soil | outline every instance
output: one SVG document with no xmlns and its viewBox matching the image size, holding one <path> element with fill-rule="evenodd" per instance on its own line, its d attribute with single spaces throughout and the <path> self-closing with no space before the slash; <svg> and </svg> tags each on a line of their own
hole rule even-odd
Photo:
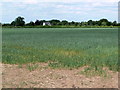
<svg viewBox="0 0 120 90">
<path fill-rule="evenodd" d="M 89 77 L 86 76 L 80 73 L 84 68 L 84 67 L 76 69 L 53 69 L 49 67 L 48 66 L 46 63 L 39 63 L 38 66 L 35 70 L 31 71 L 27 68 L 27 65 L 21 65 L 23 66 L 17 65 L 2 64 L 2 87 L 5 88 L 118 88 L 118 72 L 108 71 L 109 75 L 108 77 L 95 76 Z"/>
</svg>

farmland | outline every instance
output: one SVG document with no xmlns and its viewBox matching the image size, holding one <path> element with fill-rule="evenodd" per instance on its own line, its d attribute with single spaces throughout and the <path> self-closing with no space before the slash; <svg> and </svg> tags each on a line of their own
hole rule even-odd
<svg viewBox="0 0 120 90">
<path fill-rule="evenodd" d="M 85 66 L 89 67 L 85 69 L 87 70 L 91 70 L 102 71 L 103 67 L 106 67 L 114 71 L 118 71 L 118 29 L 116 28 L 3 28 L 2 45 L 2 62 L 6 64 L 19 64 L 36 63 L 41 62 L 48 63 L 48 65 L 52 68 L 77 68 Z"/>
</svg>

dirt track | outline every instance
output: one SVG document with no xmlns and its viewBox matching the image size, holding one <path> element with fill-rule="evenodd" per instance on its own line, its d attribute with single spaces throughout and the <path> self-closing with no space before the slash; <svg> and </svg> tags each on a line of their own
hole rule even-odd
<svg viewBox="0 0 120 90">
<path fill-rule="evenodd" d="M 109 72 L 109 73 L 111 77 L 104 78 L 99 76 L 91 77 L 92 78 L 84 76 L 86 75 L 81 75 L 79 72 L 84 69 L 82 68 L 70 70 L 62 69 L 52 69 L 48 67 L 47 68 L 47 64 L 42 64 L 44 63 L 40 64 L 36 70 L 30 72 L 26 67 L 27 66 L 22 66 L 22 68 L 21 68 L 17 65 L 13 65 L 3 64 L 3 68 L 2 79 L 3 88 L 118 88 L 118 73 L 114 73 L 110 71 Z"/>
</svg>

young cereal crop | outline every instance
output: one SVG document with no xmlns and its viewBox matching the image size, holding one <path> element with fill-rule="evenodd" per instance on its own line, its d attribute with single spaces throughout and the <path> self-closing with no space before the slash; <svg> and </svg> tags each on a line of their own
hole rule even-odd
<svg viewBox="0 0 120 90">
<path fill-rule="evenodd" d="M 49 66 L 55 68 L 59 68 L 57 67 L 64 68 L 76 68 L 84 66 L 88 66 L 96 71 L 102 69 L 103 67 L 107 67 L 111 70 L 118 71 L 118 32 L 117 28 L 3 28 L 3 32 L 2 49 L 3 50 L 2 57 L 2 61 L 3 63 L 14 64 L 19 64 L 43 62 L 49 62 Z"/>
</svg>

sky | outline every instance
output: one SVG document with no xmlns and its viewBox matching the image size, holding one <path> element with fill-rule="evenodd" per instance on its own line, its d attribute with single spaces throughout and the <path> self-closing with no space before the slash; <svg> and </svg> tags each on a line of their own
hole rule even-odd
<svg viewBox="0 0 120 90">
<path fill-rule="evenodd" d="M 79 22 L 83 21 L 94 20 L 98 20 L 104 18 L 105 18 L 111 21 L 118 21 L 118 0 L 1 0 L 0 3 L 0 19 L 2 23 L 9 23 L 16 19 L 19 15 L 20 16 L 24 17 L 26 22 L 35 21 L 37 20 L 35 19 L 42 20 L 47 20 L 56 19 L 60 20 L 75 21 Z"/>
</svg>

